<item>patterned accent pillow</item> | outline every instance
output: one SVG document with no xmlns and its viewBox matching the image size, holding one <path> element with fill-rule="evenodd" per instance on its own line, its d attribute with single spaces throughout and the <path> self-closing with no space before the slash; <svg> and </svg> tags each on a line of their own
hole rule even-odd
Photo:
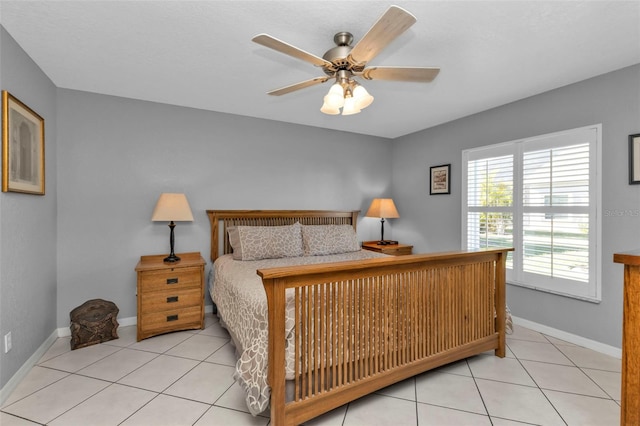
<svg viewBox="0 0 640 426">
<path fill-rule="evenodd" d="M 230 243 L 233 249 L 233 258 L 237 260 L 254 260 L 302 256 L 304 253 L 302 243 L 301 224 L 297 222 L 295 224 L 282 226 L 244 226 L 230 227 L 228 230 Z"/>
<path fill-rule="evenodd" d="M 357 251 L 361 249 L 357 239 L 357 235 L 351 225 L 302 225 L 302 234 L 304 254 L 312 256 L 317 255 L 326 255 L 343 253 Z"/>
</svg>

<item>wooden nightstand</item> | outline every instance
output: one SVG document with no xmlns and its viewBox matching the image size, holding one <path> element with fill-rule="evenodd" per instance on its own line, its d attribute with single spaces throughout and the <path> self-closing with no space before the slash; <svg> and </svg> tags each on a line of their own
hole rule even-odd
<svg viewBox="0 0 640 426">
<path fill-rule="evenodd" d="M 408 255 L 412 254 L 412 245 L 399 244 L 387 245 L 378 245 L 376 241 L 366 241 L 368 242 L 363 242 L 362 247 L 364 249 L 381 253 L 398 256 L 399 255 Z"/>
<path fill-rule="evenodd" d="M 142 256 L 135 269 L 137 273 L 137 341 L 159 334 L 179 330 L 204 328 L 204 268 L 205 262 L 199 252 L 177 254 L 182 260 L 172 264 L 167 264 L 162 261 L 167 255 Z"/>
</svg>

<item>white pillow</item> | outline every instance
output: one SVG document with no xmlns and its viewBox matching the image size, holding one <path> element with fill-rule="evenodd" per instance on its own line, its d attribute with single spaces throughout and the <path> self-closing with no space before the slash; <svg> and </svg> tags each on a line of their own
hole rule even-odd
<svg viewBox="0 0 640 426">
<path fill-rule="evenodd" d="M 351 225 L 302 225 L 302 235 L 304 251 L 304 255 L 323 255 L 336 254 L 357 251 L 361 249 L 358 241 L 356 232 Z"/>
<path fill-rule="evenodd" d="M 237 260 L 254 260 L 274 258 L 293 257 L 302 256 L 304 253 L 302 243 L 301 224 L 297 222 L 295 224 L 282 226 L 240 226 L 228 228 L 229 241 L 233 249 L 233 258 Z"/>
</svg>

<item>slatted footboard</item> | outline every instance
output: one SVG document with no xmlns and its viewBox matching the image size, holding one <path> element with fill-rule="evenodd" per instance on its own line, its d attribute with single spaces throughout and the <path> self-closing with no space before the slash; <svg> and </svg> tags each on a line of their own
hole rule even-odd
<svg viewBox="0 0 640 426">
<path fill-rule="evenodd" d="M 269 381 L 271 388 L 271 425 L 296 425 L 374 391 L 433 368 L 490 350 L 500 357 L 505 356 L 505 262 L 508 249 L 406 256 L 361 261 L 259 270 L 266 291 L 269 307 Z M 285 369 L 285 310 L 292 307 L 295 311 L 295 372 L 293 382 L 293 396 L 287 400 Z"/>
</svg>

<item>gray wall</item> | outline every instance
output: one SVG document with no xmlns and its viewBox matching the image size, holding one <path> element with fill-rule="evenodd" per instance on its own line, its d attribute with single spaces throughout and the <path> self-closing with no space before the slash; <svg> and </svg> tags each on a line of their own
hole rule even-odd
<svg viewBox="0 0 640 426">
<path fill-rule="evenodd" d="M 176 225 L 176 252 L 199 251 L 208 261 L 209 249 L 209 224 L 205 209 L 366 209 L 371 199 L 388 191 L 391 177 L 391 143 L 386 139 L 250 118 L 68 90 L 58 89 L 58 188 L 58 284 L 57 327 L 68 326 L 70 310 L 90 298 L 103 298 L 115 302 L 120 310 L 120 317 L 134 317 L 136 313 L 136 277 L 134 269 L 141 255 L 169 253 L 169 230 L 166 223 L 152 223 L 150 217 L 160 192 L 185 192 L 195 217 L 194 223 L 181 222 Z M 379 233 L 379 221 L 364 217 L 359 224 L 360 239 L 375 239 Z"/>
<path fill-rule="evenodd" d="M 6 31 L 0 26 L 0 87 L 19 99 L 45 119 L 45 196 L 40 196 L 15 193 L 0 193 L 0 337 L 11 331 L 13 349 L 4 355 L 3 338 L 0 338 L 0 386 L 4 386 L 11 377 L 51 334 L 56 328 L 56 196 L 56 88 Z"/>
<path fill-rule="evenodd" d="M 603 127 L 602 184 L 602 303 L 596 304 L 508 285 L 507 294 L 508 302 L 514 315 L 590 339 L 617 347 L 621 346 L 622 299 L 623 266 L 612 262 L 613 253 L 640 247 L 640 185 L 628 185 L 628 134 L 640 133 L 640 64 L 587 80 L 394 140 L 392 192 L 401 215 L 394 229 L 394 238 L 413 243 L 420 252 L 459 249 L 461 244 L 461 151 L 466 149 L 600 123 Z M 452 195 L 429 195 L 429 167 L 450 163 L 452 172 Z"/>
</svg>

